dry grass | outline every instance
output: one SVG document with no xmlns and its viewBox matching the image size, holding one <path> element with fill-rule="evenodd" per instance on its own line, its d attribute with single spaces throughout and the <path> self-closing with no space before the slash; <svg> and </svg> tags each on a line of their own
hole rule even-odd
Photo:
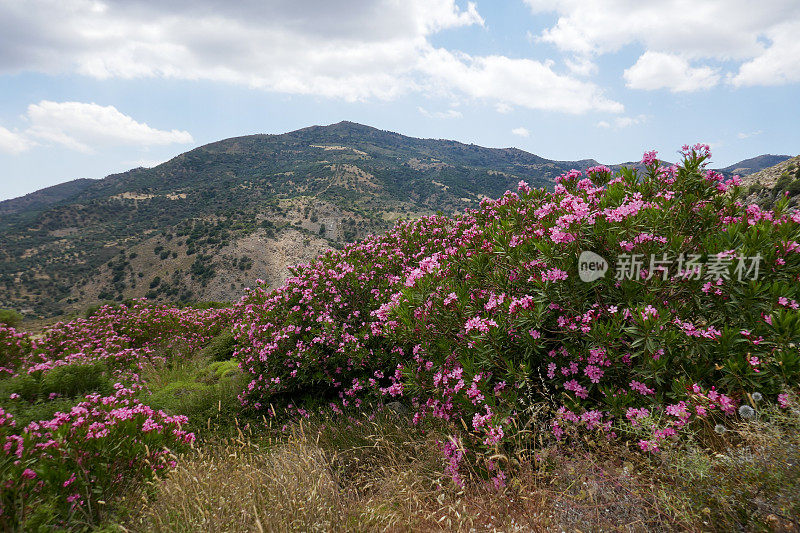
<svg viewBox="0 0 800 533">
<path fill-rule="evenodd" d="M 130 531 L 414 531 L 754 531 L 799 531 L 797 519 L 800 509 L 800 414 L 775 414 L 772 418 L 740 424 L 727 432 L 723 442 L 704 447 L 697 443 L 648 457 L 619 443 L 598 443 L 536 449 L 536 460 L 525 463 L 501 492 L 474 478 L 465 489 L 456 489 L 442 473 L 443 465 L 437 441 L 444 437 L 437 428 L 410 428 L 407 421 L 388 413 L 371 421 L 339 418 L 303 424 L 276 438 L 239 435 L 239 439 L 206 445 L 181 463 L 154 491 L 154 496 L 128 500 L 128 506 L 138 508 L 124 526 Z"/>
<path fill-rule="evenodd" d="M 344 499 L 336 479 L 320 449 L 301 442 L 281 444 L 267 451 L 249 442 L 233 441 L 224 445 L 210 446 L 200 450 L 171 473 L 158 489 L 158 497 L 152 502 L 143 501 L 143 513 L 126 527 L 139 531 L 233 532 L 244 531 L 330 531 L 344 519 Z"/>
</svg>

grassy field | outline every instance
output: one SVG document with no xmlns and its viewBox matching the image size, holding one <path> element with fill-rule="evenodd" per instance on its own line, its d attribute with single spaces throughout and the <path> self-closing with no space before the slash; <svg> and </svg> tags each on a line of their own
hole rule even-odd
<svg viewBox="0 0 800 533">
<path fill-rule="evenodd" d="M 800 413 L 796 399 L 789 410 L 764 405 L 756 419 L 739 422 L 722 434 L 712 432 L 706 437 L 668 447 L 658 454 L 644 454 L 632 443 L 584 440 L 567 445 L 548 445 L 520 453 L 520 466 L 502 491 L 475 475 L 460 489 L 443 472 L 441 441 L 447 437 L 442 429 L 432 425 L 413 426 L 406 417 L 386 408 L 376 414 L 313 418 L 278 429 L 265 422 L 232 420 L 198 444 L 165 479 L 154 481 L 143 492 L 138 488 L 121 500 L 112 529 L 139 531 L 587 531 L 798 531 L 800 524 Z"/>
</svg>

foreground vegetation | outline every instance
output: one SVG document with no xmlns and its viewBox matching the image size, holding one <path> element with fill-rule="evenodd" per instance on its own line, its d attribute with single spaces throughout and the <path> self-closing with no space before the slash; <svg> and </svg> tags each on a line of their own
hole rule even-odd
<svg viewBox="0 0 800 533">
<path fill-rule="evenodd" d="M 525 185 L 456 218 L 437 216 L 397 225 L 393 230 L 296 268 L 284 286 L 272 292 L 258 287 L 232 307 L 172 307 L 143 302 L 104 307 L 34 336 L 0 323 L 0 475 L 0 528 L 31 530 L 112 528 L 137 531 L 428 530 L 632 529 L 789 530 L 800 527 L 800 405 L 798 399 L 800 328 L 800 216 L 779 202 L 773 211 L 739 204 L 738 182 L 706 170 L 707 146 L 685 147 L 682 166 L 663 168 L 653 153 L 644 154 L 645 175 L 599 167 L 564 174 L 553 193 Z M 606 275 L 591 279 L 577 258 L 589 250 L 596 270 L 606 261 Z"/>
<path fill-rule="evenodd" d="M 738 424 L 705 448 L 698 442 L 654 456 L 642 455 L 638 448 L 604 442 L 583 442 L 567 448 L 553 445 L 536 449 L 537 459 L 524 463 L 502 491 L 476 478 L 456 488 L 442 470 L 440 440 L 444 434 L 431 427 L 409 431 L 407 421 L 390 412 L 368 419 L 310 421 L 295 426 L 282 437 L 256 437 L 244 431 L 241 438 L 201 446 L 153 489 L 155 496 L 130 497 L 127 504 L 138 509 L 122 522 L 125 528 L 140 531 L 383 531 L 458 531 L 623 530 L 646 531 L 683 530 L 793 530 L 800 512 L 800 442 L 798 438 L 798 414 L 768 408 L 769 419 Z"/>
</svg>

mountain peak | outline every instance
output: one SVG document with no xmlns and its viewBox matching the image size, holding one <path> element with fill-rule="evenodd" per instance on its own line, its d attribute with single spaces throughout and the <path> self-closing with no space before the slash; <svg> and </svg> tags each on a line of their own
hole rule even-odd
<svg viewBox="0 0 800 533">
<path fill-rule="evenodd" d="M 788 155 L 782 155 L 765 154 L 746 159 L 722 169 L 721 172 L 729 174 L 738 174 L 742 176 L 750 175 L 783 163 L 792 157 Z"/>
</svg>

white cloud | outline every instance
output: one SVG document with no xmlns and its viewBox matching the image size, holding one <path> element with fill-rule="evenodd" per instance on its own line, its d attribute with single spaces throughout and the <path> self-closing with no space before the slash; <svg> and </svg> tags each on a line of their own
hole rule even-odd
<svg viewBox="0 0 800 533">
<path fill-rule="evenodd" d="M 0 127 L 0 152 L 3 152 L 13 154 L 18 154 L 30 148 L 32 143 L 22 135 L 13 132 L 1 126 Z"/>
<path fill-rule="evenodd" d="M 522 127 L 518 127 L 511 130 L 511 133 L 518 136 L 526 138 L 530 136 L 530 131 L 526 128 Z"/>
<path fill-rule="evenodd" d="M 420 56 L 430 49 L 429 35 L 448 28 L 485 24 L 472 1 L 463 9 L 452 0 L 354 0 L 347 2 L 323 2 L 318 0 L 221 2 L 213 0 L 198 0 L 191 2 L 157 2 L 153 0 L 13 0 L 0 3 L 0 72 L 40 71 L 50 73 L 75 72 L 101 79 L 158 77 L 229 82 L 281 92 L 338 97 L 351 101 L 368 98 L 391 98 L 415 88 L 414 67 Z"/>
<path fill-rule="evenodd" d="M 747 133 L 743 132 L 738 133 L 737 137 L 740 139 L 746 139 L 752 137 L 757 136 L 763 133 L 763 130 L 758 130 L 751 132 Z"/>
<path fill-rule="evenodd" d="M 420 68 L 431 76 L 435 83 L 445 90 L 457 90 L 473 98 L 498 100 L 507 105 L 515 105 L 532 109 L 546 110 L 577 114 L 595 110 L 616 113 L 623 112 L 623 105 L 607 98 L 597 85 L 554 72 L 551 61 L 543 62 L 527 59 L 513 59 L 503 56 L 492 56 L 474 57 L 461 53 L 456 54 L 443 49 L 431 50 L 420 63 Z"/>
<path fill-rule="evenodd" d="M 764 0 L 757 2 L 746 0 L 706 0 L 690 3 L 685 0 L 649 0 L 645 2 L 629 0 L 525 0 L 534 13 L 556 13 L 558 18 L 555 24 L 541 32 L 536 38 L 540 42 L 552 44 L 562 51 L 586 58 L 615 52 L 628 45 L 635 44 L 643 46 L 646 52 L 660 53 L 693 61 L 732 61 L 740 71 L 730 79 L 734 85 L 770 85 L 800 81 L 800 46 L 796 37 L 800 28 L 800 3 L 796 0 Z M 700 85 L 710 82 L 709 72 L 694 72 L 704 81 Z"/>
<path fill-rule="evenodd" d="M 640 115 L 636 117 L 619 117 L 615 119 L 615 125 L 619 128 L 623 128 L 639 124 L 645 121 L 645 115 Z"/>
<path fill-rule="evenodd" d="M 498 102 L 495 106 L 495 110 L 499 113 L 503 114 L 507 114 L 513 111 L 513 107 L 508 104 L 504 102 Z"/>
<path fill-rule="evenodd" d="M 580 76 L 589 76 L 596 73 L 598 69 L 596 64 L 586 57 L 575 56 L 575 58 L 566 60 L 565 64 L 573 74 Z"/>
<path fill-rule="evenodd" d="M 371 99 L 393 99 L 408 93 L 447 94 L 455 98 L 480 98 L 523 107 L 581 113 L 591 110 L 620 111 L 621 105 L 604 97 L 598 87 L 553 71 L 548 63 L 499 56 L 469 57 L 434 47 L 430 37 L 446 29 L 485 25 L 473 1 L 460 6 L 453 0 L 351 0 L 344 2 L 313 0 L 287 0 L 228 2 L 201 0 L 173 2 L 146 0 L 0 0 L 0 73 L 31 71 L 50 73 L 78 73 L 100 79 L 164 78 L 226 82 L 288 94 L 306 94 L 355 101 Z M 513 98 L 505 98 L 502 82 L 511 81 Z M 503 77 L 498 83 L 489 79 L 494 73 Z M 591 67 L 575 63 L 578 71 Z M 449 77 L 455 71 L 459 79 L 453 82 Z M 447 67 L 447 71 L 437 72 L 438 65 Z"/>
<path fill-rule="evenodd" d="M 720 78 L 716 70 L 709 67 L 692 67 L 687 59 L 678 56 L 657 52 L 648 51 L 641 55 L 635 64 L 624 71 L 623 77 L 628 88 L 650 90 L 666 88 L 674 92 L 687 92 L 710 88 L 716 85 Z"/>
<path fill-rule="evenodd" d="M 123 161 L 121 164 L 122 167 L 126 169 L 142 167 L 145 168 L 152 168 L 161 164 L 166 161 L 163 159 L 134 159 L 136 160 Z"/>
<path fill-rule="evenodd" d="M 458 111 L 453 109 L 449 109 L 446 111 L 438 111 L 432 112 L 422 107 L 418 107 L 418 111 L 424 116 L 429 118 L 446 119 L 462 118 L 462 113 Z"/>
<path fill-rule="evenodd" d="M 30 124 L 25 133 L 27 137 L 61 144 L 71 149 L 91 154 L 95 147 L 116 145 L 147 146 L 173 144 L 187 144 L 193 142 L 192 136 L 186 131 L 173 130 L 169 131 L 155 129 L 144 123 L 137 122 L 131 117 L 120 112 L 113 106 L 103 106 L 92 103 L 70 102 L 54 102 L 45 100 L 28 106 L 26 117 Z"/>
<path fill-rule="evenodd" d="M 800 82 L 800 38 L 800 20 L 794 20 L 778 26 L 765 33 L 766 37 L 771 41 L 771 45 L 761 54 L 741 66 L 738 73 L 730 78 L 730 82 L 736 86 L 775 85 Z"/>
<path fill-rule="evenodd" d="M 600 128 L 609 129 L 613 127 L 615 129 L 620 129 L 641 124 L 647 121 L 646 115 L 641 114 L 635 117 L 625 116 L 614 118 L 613 123 L 603 120 L 600 121 L 595 125 Z"/>
</svg>

